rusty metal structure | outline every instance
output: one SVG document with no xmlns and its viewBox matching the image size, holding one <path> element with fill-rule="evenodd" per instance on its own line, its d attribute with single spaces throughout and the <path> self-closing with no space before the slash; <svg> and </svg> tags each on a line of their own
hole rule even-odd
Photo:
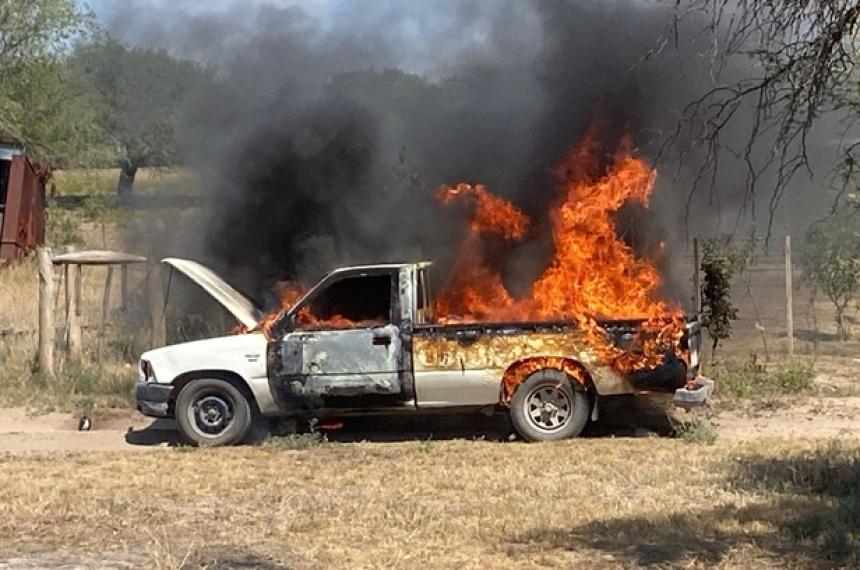
<svg viewBox="0 0 860 570">
<path fill-rule="evenodd" d="M 0 262 L 19 259 L 29 250 L 45 241 L 45 177 L 27 158 L 21 146 L 13 141 L 0 139 Z"/>
</svg>

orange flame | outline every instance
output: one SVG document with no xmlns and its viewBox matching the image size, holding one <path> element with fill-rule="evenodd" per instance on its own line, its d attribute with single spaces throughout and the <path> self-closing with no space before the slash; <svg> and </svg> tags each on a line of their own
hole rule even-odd
<svg viewBox="0 0 860 570">
<path fill-rule="evenodd" d="M 629 138 L 622 139 L 615 154 L 607 157 L 593 127 L 556 170 L 559 199 L 549 213 L 555 251 L 545 271 L 534 281 L 528 294 L 516 300 L 505 287 L 499 270 L 485 260 L 484 240 L 492 236 L 501 237 L 507 245 L 524 239 L 532 223 L 516 205 L 489 192 L 484 185 L 462 183 L 437 189 L 436 199 L 445 206 L 457 200 L 469 199 L 473 208 L 468 235 L 459 248 L 449 282 L 437 296 L 435 312 L 440 322 L 555 320 L 574 320 L 598 355 L 620 371 L 629 372 L 657 365 L 668 349 L 680 354 L 679 344 L 685 328 L 681 308 L 658 299 L 661 276 L 652 262 L 636 257 L 630 247 L 617 237 L 614 215 L 625 203 L 636 202 L 646 207 L 656 179 L 656 170 L 633 154 Z M 633 349 L 621 350 L 612 344 L 596 319 L 609 318 L 641 319 L 642 331 Z M 280 307 L 264 318 L 259 328 L 269 337 L 273 327 L 307 289 L 290 283 L 282 285 Z M 322 323 L 305 308 L 296 315 L 296 321 L 305 328 L 344 328 L 376 325 L 381 323 L 355 323 L 338 315 Z M 514 385 L 535 366 L 547 363 L 532 361 L 515 368 L 504 383 Z M 583 382 L 582 371 L 569 370 L 569 374 Z"/>
<path fill-rule="evenodd" d="M 283 318 L 286 314 L 304 294 L 308 291 L 309 287 L 293 282 L 279 282 L 279 305 L 277 309 L 268 313 L 256 328 L 262 331 L 267 338 L 272 338 L 272 329 L 275 324 Z"/>
<path fill-rule="evenodd" d="M 636 202 L 646 206 L 656 178 L 656 171 L 642 159 L 633 156 L 629 139 L 624 139 L 606 167 L 594 129 L 574 148 L 557 171 L 559 202 L 549 213 L 555 249 L 550 265 L 532 285 L 529 295 L 515 300 L 504 286 L 499 272 L 485 263 L 478 243 L 471 235 L 466 246 L 460 249 L 451 281 L 437 299 L 436 315 L 444 315 L 442 321 L 531 320 L 575 320 L 593 347 L 619 370 L 628 371 L 657 365 L 667 349 L 676 350 L 684 331 L 681 309 L 656 298 L 662 279 L 652 262 L 636 258 L 631 248 L 617 237 L 614 215 L 626 202 Z M 471 224 L 472 234 L 486 231 L 486 221 L 514 219 L 513 230 L 492 230 L 511 240 L 521 239 L 528 221 L 510 202 L 492 196 L 481 186 L 457 185 L 481 189 Z M 594 319 L 602 317 L 642 319 L 645 334 L 636 350 L 621 351 L 608 341 L 605 332 Z M 458 194 L 445 187 L 437 195 L 444 204 Z"/>
<path fill-rule="evenodd" d="M 472 195 L 475 201 L 475 207 L 470 226 L 471 232 L 476 234 L 485 233 L 498 233 L 507 239 L 521 239 L 525 234 L 529 224 L 528 218 L 513 204 L 488 192 L 485 186 L 480 184 L 475 185 L 461 183 L 456 186 L 442 186 L 437 192 L 437 200 L 443 204 L 448 204 L 458 197 Z"/>
</svg>

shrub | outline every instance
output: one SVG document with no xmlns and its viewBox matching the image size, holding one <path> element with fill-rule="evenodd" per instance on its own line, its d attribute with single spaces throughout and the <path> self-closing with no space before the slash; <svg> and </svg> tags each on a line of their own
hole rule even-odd
<svg viewBox="0 0 860 570">
<path fill-rule="evenodd" d="M 801 393 L 811 389 L 815 373 L 811 364 L 799 361 L 791 361 L 772 371 L 762 371 L 750 365 L 735 367 L 730 366 L 715 369 L 714 378 L 716 382 L 717 393 L 724 396 L 747 397 L 793 394 Z"/>
</svg>

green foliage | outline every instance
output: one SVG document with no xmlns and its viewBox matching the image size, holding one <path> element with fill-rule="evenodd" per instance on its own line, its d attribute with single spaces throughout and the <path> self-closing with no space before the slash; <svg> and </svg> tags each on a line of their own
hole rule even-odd
<svg viewBox="0 0 860 570">
<path fill-rule="evenodd" d="M 96 144 L 99 139 L 95 110 L 87 93 L 78 88 L 63 63 L 64 54 L 72 38 L 83 33 L 89 28 L 90 18 L 73 0 L 17 0 L 0 3 L 0 123 L 0 136 L 15 138 L 25 145 L 31 158 L 56 165 L 84 163 L 104 150 Z"/>
<path fill-rule="evenodd" d="M 81 213 L 86 220 L 98 222 L 114 221 L 116 210 L 116 200 L 114 196 L 96 195 L 91 195 L 86 197 L 81 207 Z"/>
<path fill-rule="evenodd" d="M 811 225 L 807 232 L 801 258 L 801 262 L 805 279 L 813 290 L 823 292 L 835 307 L 835 317 L 838 336 L 846 341 L 851 335 L 844 317 L 849 303 L 855 296 L 860 285 L 860 225 L 857 212 L 844 210 Z"/>
<path fill-rule="evenodd" d="M 704 418 L 698 418 L 688 422 L 682 423 L 675 428 L 675 435 L 686 443 L 709 445 L 715 444 L 718 436 L 716 430 L 711 422 Z"/>
<path fill-rule="evenodd" d="M 802 393 L 810 390 L 815 373 L 811 364 L 799 361 L 792 361 L 772 371 L 765 371 L 751 365 L 746 365 L 739 367 L 722 367 L 715 369 L 713 373 L 718 395 L 748 398 Z"/>
<path fill-rule="evenodd" d="M 115 149 L 115 165 L 121 169 L 117 191 L 123 196 L 131 192 L 136 173 L 140 168 L 175 165 L 180 161 L 180 136 L 184 111 L 191 93 L 199 92 L 214 81 L 214 74 L 194 62 L 175 59 L 163 50 L 127 46 L 109 37 L 102 37 L 91 43 L 79 44 L 68 61 L 69 67 L 84 89 L 93 95 L 98 113 L 97 122 Z"/>
<path fill-rule="evenodd" d="M 319 446 L 328 442 L 327 437 L 317 430 L 318 418 L 311 418 L 308 422 L 308 432 L 304 433 L 294 433 L 282 436 L 271 437 L 264 441 L 263 446 L 274 448 L 281 450 L 303 450 Z"/>
<path fill-rule="evenodd" d="M 27 64 L 31 59 L 51 57 L 62 50 L 70 38 L 83 30 L 89 17 L 74 0 L 6 0 L 0 4 L 0 66 L 5 70 L 16 65 Z"/>
<path fill-rule="evenodd" d="M 703 254 L 700 267 L 704 275 L 702 292 L 703 304 L 702 321 L 713 341 L 713 350 L 715 351 L 720 341 L 728 339 L 732 331 L 732 321 L 737 319 L 737 311 L 731 300 L 731 279 L 747 265 L 752 250 L 735 248 L 725 240 L 712 238 L 703 241 Z"/>
</svg>

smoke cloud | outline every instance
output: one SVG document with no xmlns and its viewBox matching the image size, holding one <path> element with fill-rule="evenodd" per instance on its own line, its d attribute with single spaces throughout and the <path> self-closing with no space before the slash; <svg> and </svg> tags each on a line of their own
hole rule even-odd
<svg viewBox="0 0 860 570">
<path fill-rule="evenodd" d="M 109 28 L 130 43 L 163 47 L 178 56 L 197 60 L 217 69 L 218 87 L 196 95 L 188 113 L 187 160 L 202 172 L 206 198 L 203 216 L 162 246 L 174 253 L 201 257 L 259 295 L 278 279 L 314 279 L 332 266 L 349 263 L 433 259 L 445 269 L 462 237 L 467 212 L 440 208 L 431 196 L 441 183 L 478 182 L 523 208 L 538 225 L 533 239 L 504 252 L 505 275 L 515 291 L 541 272 L 550 250 L 546 214 L 555 197 L 552 169 L 598 116 L 604 126 L 608 155 L 622 134 L 630 134 L 639 153 L 654 160 L 665 133 L 674 126 L 685 104 L 711 84 L 704 47 L 691 42 L 680 49 L 667 48 L 650 56 L 670 20 L 667 6 L 631 0 L 470 2 L 466 0 L 436 0 L 427 2 L 385 1 L 311 3 L 307 9 L 264 3 L 231 3 L 220 9 L 200 10 L 189 2 L 131 2 L 109 14 Z M 650 210 L 630 208 L 621 215 L 626 240 L 643 251 L 659 241 L 683 242 L 688 172 L 681 164 L 679 183 L 662 174 Z M 713 218 L 713 206 L 692 219 L 701 225 Z M 677 276 L 675 292 L 687 287 L 686 277 Z M 736 174 L 728 173 L 720 184 L 731 185 Z M 721 207 L 730 210 L 732 199 L 727 193 Z"/>
</svg>

